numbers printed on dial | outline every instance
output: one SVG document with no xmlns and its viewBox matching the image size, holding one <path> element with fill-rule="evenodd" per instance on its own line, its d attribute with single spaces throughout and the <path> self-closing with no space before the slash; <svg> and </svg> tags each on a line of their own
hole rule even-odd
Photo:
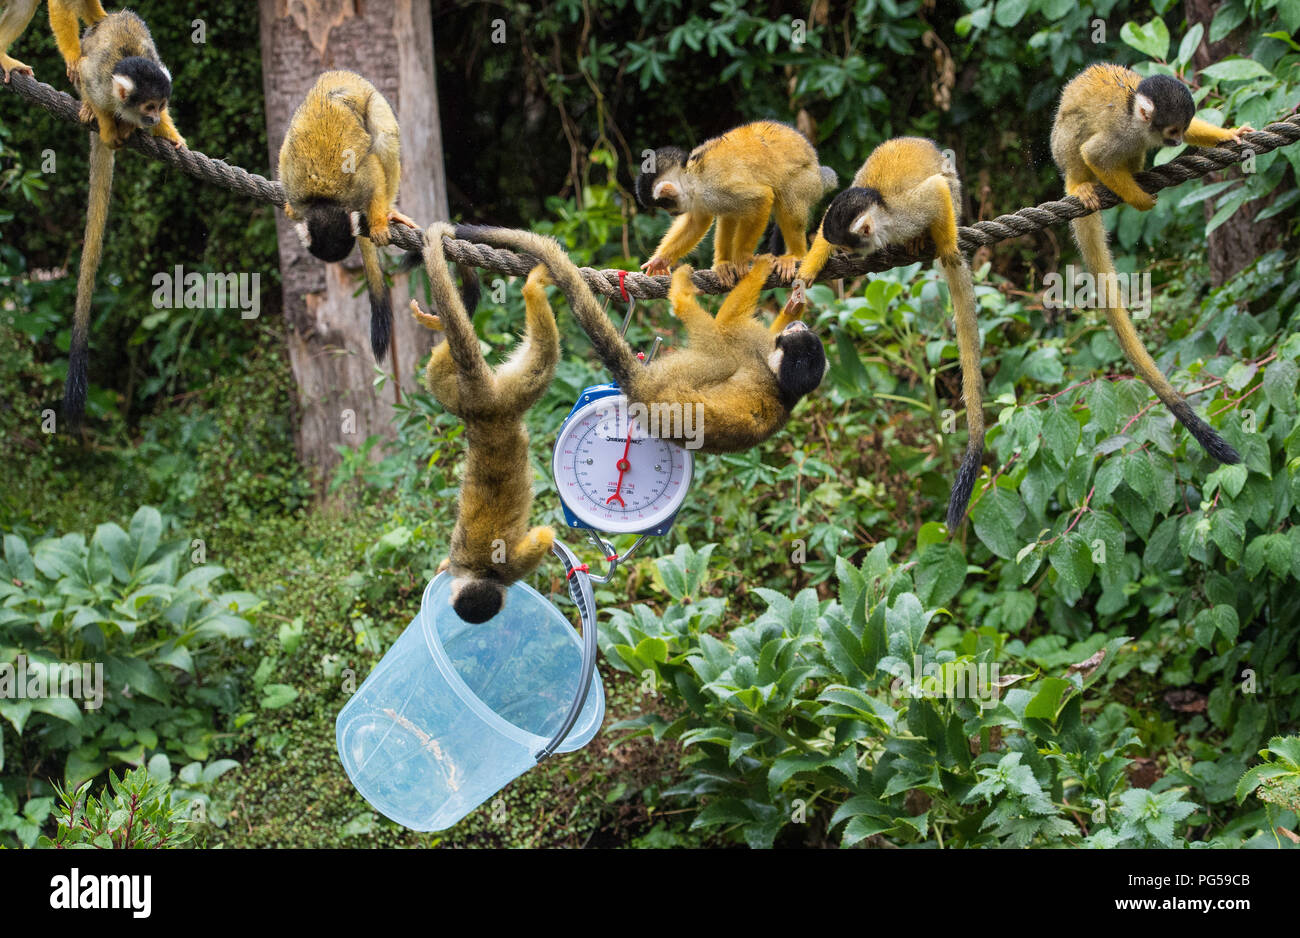
<svg viewBox="0 0 1300 938">
<path fill-rule="evenodd" d="M 646 436 L 640 427 L 624 420 L 626 400 L 623 396 L 609 396 L 593 401 L 571 416 L 561 432 L 553 462 L 557 484 L 568 508 L 585 523 L 610 533 L 628 533 L 650 529 L 673 515 L 683 502 L 691 474 L 690 455 L 676 444 Z"/>
</svg>

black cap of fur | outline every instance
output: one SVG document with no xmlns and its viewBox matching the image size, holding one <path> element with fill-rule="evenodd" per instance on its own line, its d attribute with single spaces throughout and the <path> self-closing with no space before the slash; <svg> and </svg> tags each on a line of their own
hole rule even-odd
<svg viewBox="0 0 1300 938">
<path fill-rule="evenodd" d="M 688 154 L 683 149 L 673 146 L 658 148 L 654 153 L 655 172 L 640 172 L 635 181 L 635 194 L 638 202 L 644 209 L 659 208 L 670 209 L 675 206 L 675 200 L 662 199 L 656 200 L 652 197 L 654 187 L 659 175 L 664 169 L 685 164 Z"/>
<path fill-rule="evenodd" d="M 819 386 L 826 371 L 826 357 L 824 348 L 818 336 L 800 323 L 796 323 L 793 328 L 788 328 L 776 337 L 775 346 L 783 352 L 776 376 L 781 402 L 787 411 L 792 411 L 800 400 Z"/>
<path fill-rule="evenodd" d="M 849 227 L 863 212 L 875 205 L 884 205 L 883 197 L 878 190 L 868 187 L 851 187 L 839 193 L 832 201 L 824 217 L 821 230 L 824 238 L 833 245 L 854 248 L 862 242 L 859 236 L 850 232 Z"/>
<path fill-rule="evenodd" d="M 1154 130 L 1174 125 L 1186 129 L 1195 115 L 1195 105 L 1189 89 L 1179 80 L 1169 75 L 1157 74 L 1143 79 L 1137 89 L 1137 93 L 1148 97 L 1154 104 L 1155 112 L 1151 126 Z"/>
<path fill-rule="evenodd" d="M 127 99 L 127 104 L 136 105 L 152 100 L 166 101 L 171 97 L 172 84 L 166 73 L 152 60 L 139 56 L 131 56 L 121 60 L 113 67 L 113 74 L 120 74 L 130 79 L 135 87 Z"/>
<path fill-rule="evenodd" d="M 490 620 L 500 612 L 504 601 L 504 589 L 501 584 L 489 580 L 479 579 L 469 579 L 464 582 L 453 603 L 453 609 L 462 620 L 471 624 L 479 624 Z"/>
<path fill-rule="evenodd" d="M 341 205 L 332 201 L 315 201 L 307 204 L 303 211 L 310 241 L 309 252 L 320 260 L 333 263 L 342 261 L 349 255 L 355 245 L 356 237 L 353 233 L 351 216 Z"/>
</svg>

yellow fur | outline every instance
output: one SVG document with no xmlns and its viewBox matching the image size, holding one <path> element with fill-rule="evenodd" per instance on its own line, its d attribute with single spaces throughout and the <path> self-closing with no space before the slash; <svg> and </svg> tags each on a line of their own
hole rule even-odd
<svg viewBox="0 0 1300 938">
<path fill-rule="evenodd" d="M 49 20 L 58 48 L 65 61 L 68 78 L 76 84 L 81 56 L 79 20 L 89 24 L 96 23 L 107 15 L 99 0 L 49 0 Z M 0 14 L 0 71 L 6 84 L 13 72 L 33 74 L 32 68 L 6 54 L 11 45 L 25 30 L 33 16 L 39 0 L 8 0 Z"/>
<path fill-rule="evenodd" d="M 521 417 L 549 387 L 559 355 L 559 333 L 543 287 L 550 283 L 543 266 L 533 270 L 524 286 L 526 327 L 524 337 L 509 358 L 494 370 L 486 365 L 470 318 L 454 288 L 443 252 L 442 237 L 455 235 L 451 226 L 435 225 L 426 230 L 424 258 L 438 315 L 423 314 L 413 299 L 412 309 L 421 324 L 443 331 L 447 340 L 434 348 L 426 369 L 425 384 L 442 405 L 465 422 L 468 445 L 448 566 L 454 579 L 453 596 L 466 580 L 487 580 L 502 588 L 534 571 L 550 550 L 556 533 L 550 526 L 528 527 L 532 498 L 532 472 L 529 460 L 529 437 Z"/>
<path fill-rule="evenodd" d="M 659 177 L 675 184 L 685 212 L 677 217 L 660 243 L 653 258 L 642 266 L 652 273 L 662 273 L 699 243 L 717 217 L 713 269 L 728 286 L 745 272 L 773 213 L 788 251 L 774 262 L 779 275 L 791 277 L 798 260 L 807 252 L 807 213 L 828 187 L 812 144 L 794 128 L 770 120 L 740 126 L 695 148 L 684 165 Z"/>
</svg>

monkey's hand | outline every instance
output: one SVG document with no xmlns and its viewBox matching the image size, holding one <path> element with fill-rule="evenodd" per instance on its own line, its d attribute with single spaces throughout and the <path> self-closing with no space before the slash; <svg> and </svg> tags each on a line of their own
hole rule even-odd
<svg viewBox="0 0 1300 938">
<path fill-rule="evenodd" d="M 437 569 L 436 573 L 440 574 L 449 569 L 451 563 L 449 557 L 445 557 L 440 563 Z"/>
<path fill-rule="evenodd" d="M 80 107 L 78 114 L 78 120 L 82 123 L 88 123 L 97 119 L 93 109 L 88 101 L 82 101 Z"/>
<path fill-rule="evenodd" d="M 786 254 L 775 258 L 773 269 L 782 280 L 794 280 L 801 258 L 792 254 Z"/>
<path fill-rule="evenodd" d="M 417 300 L 411 298 L 409 306 L 414 317 L 421 325 L 432 330 L 438 331 L 442 331 L 443 327 L 440 317 L 435 314 L 430 314 L 426 313 L 421 309 Z"/>
<path fill-rule="evenodd" d="M 3 80 L 7 85 L 10 81 L 10 77 L 11 73 L 15 73 L 33 75 L 34 73 L 31 67 L 11 57 L 6 54 L 0 53 L 0 71 L 3 71 Z"/>
<path fill-rule="evenodd" d="M 641 270 L 650 276 L 667 275 L 670 271 L 670 265 L 669 261 L 659 255 L 655 255 L 649 260 L 641 265 Z"/>
<path fill-rule="evenodd" d="M 1231 142 L 1239 144 L 1244 144 L 1243 134 L 1256 131 L 1248 122 L 1237 127 L 1232 131 Z"/>
<path fill-rule="evenodd" d="M 388 213 L 388 221 L 398 223 L 409 228 L 417 228 L 418 224 L 408 216 L 394 209 Z"/>
</svg>

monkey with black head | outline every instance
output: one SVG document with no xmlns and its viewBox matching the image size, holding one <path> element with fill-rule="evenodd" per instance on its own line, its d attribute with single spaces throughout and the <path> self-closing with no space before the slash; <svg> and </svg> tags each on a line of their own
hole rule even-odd
<svg viewBox="0 0 1300 938">
<path fill-rule="evenodd" d="M 96 121 L 97 131 L 91 135 L 88 208 L 69 353 L 69 368 L 64 397 L 64 411 L 74 429 L 81 424 L 86 400 L 90 311 L 96 274 L 102 257 L 103 239 L 107 221 L 116 150 L 122 147 L 132 132 L 141 129 L 167 140 L 178 149 L 186 145 L 172 121 L 167 105 L 172 92 L 171 75 L 162 63 L 145 22 L 128 10 L 104 16 L 84 31 L 76 64 L 82 103 L 79 117 L 83 122 Z"/>
<path fill-rule="evenodd" d="M 579 272 L 557 241 L 528 231 L 463 225 L 456 228 L 456 237 L 530 254 L 546 265 L 600 357 L 630 401 L 651 408 L 657 405 L 692 407 L 701 414 L 700 437 L 688 437 L 684 427 L 671 428 L 663 437 L 710 454 L 744 451 L 764 442 L 785 425 L 799 401 L 819 386 L 828 366 L 821 340 L 802 323 L 783 313 L 769 329 L 755 319 L 760 293 L 775 261 L 770 255 L 756 258 L 751 269 L 725 298 L 715 318 L 698 304 L 689 266 L 679 267 L 672 277 L 669 298 L 673 311 L 686 328 L 690 344 L 644 365 L 606 315 Z"/>
<path fill-rule="evenodd" d="M 951 489 L 947 514 L 948 529 L 955 532 L 963 518 L 982 462 L 985 428 L 982 406 L 983 389 L 980 338 L 971 270 L 958 246 L 957 222 L 961 196 L 960 179 L 951 161 L 930 139 L 904 136 L 884 142 L 871 153 L 854 178 L 852 186 L 834 196 L 812 245 L 799 270 L 798 279 L 809 285 L 823 269 L 834 246 L 865 255 L 903 244 L 917 250 L 927 236 L 932 240 L 953 301 L 954 318 L 969 432 L 966 450 Z"/>
<path fill-rule="evenodd" d="M 442 331 L 447 341 L 436 345 L 426 368 L 425 385 L 446 410 L 464 421 L 467 449 L 449 555 L 440 567 L 452 575 L 451 596 L 454 611 L 467 623 L 487 622 L 502 609 L 508 586 L 534 571 L 550 550 L 556 534 L 551 526 L 528 527 L 533 497 L 528 433 L 522 417 L 549 387 L 559 356 L 559 338 L 555 320 L 544 291 L 550 281 L 541 265 L 532 270 L 523 288 L 526 324 L 524 338 L 505 362 L 492 369 L 486 364 L 470 316 L 477 299 L 477 281 L 471 268 L 461 268 L 466 290 L 459 296 L 453 286 L 441 239 L 455 232 L 449 225 L 437 224 L 425 230 L 424 259 L 436 315 L 423 313 L 415 299 L 410 306 L 420 324 Z"/>
<path fill-rule="evenodd" d="M 1144 212 L 1154 207 L 1157 198 L 1140 187 L 1134 175 L 1142 170 L 1149 150 L 1186 143 L 1203 147 L 1242 140 L 1242 134 L 1253 129 L 1248 124 L 1229 129 L 1216 127 L 1195 117 L 1195 105 L 1189 89 L 1173 76 L 1158 74 L 1142 78 L 1132 70 L 1111 64 L 1096 64 L 1084 70 L 1064 87 L 1050 138 L 1053 155 L 1063 175 L 1067 194 L 1075 196 L 1093 213 L 1071 220 L 1071 227 L 1087 266 L 1099 283 L 1098 293 L 1105 305 L 1105 314 L 1129 362 L 1211 457 L 1227 465 L 1241 462 L 1241 456 L 1193 410 L 1190 404 L 1168 381 L 1142 343 L 1126 309 L 1120 303 L 1114 286 L 1115 268 L 1101 217 L 1098 185 L 1105 186 L 1134 208 Z"/>
<path fill-rule="evenodd" d="M 395 208 L 400 178 L 400 128 L 391 107 L 375 87 L 360 75 L 346 71 L 332 71 L 322 74 L 293 115 L 279 154 L 279 174 L 286 196 L 285 212 L 306 248 L 317 258 L 330 263 L 341 262 L 359 244 L 371 310 L 371 348 L 377 362 L 387 354 L 391 333 L 391 303 L 377 250 L 390 242 L 389 222 L 415 228 L 415 222 Z"/>
</svg>

